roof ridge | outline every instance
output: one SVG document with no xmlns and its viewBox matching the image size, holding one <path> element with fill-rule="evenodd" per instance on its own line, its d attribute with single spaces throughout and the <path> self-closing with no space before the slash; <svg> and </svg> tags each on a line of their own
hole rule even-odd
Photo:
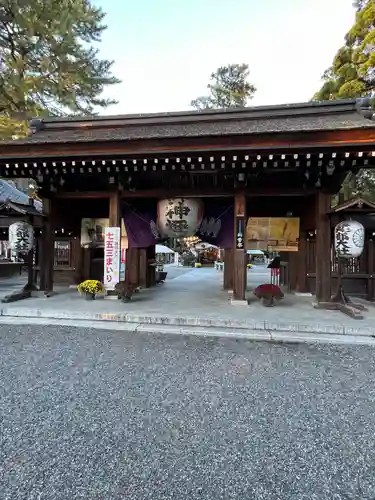
<svg viewBox="0 0 375 500">
<path fill-rule="evenodd" d="M 358 104 L 358 100 L 353 99 L 330 101 L 314 101 L 310 102 L 240 108 L 228 108 L 216 110 L 190 111 L 136 114 L 92 116 L 86 117 L 67 117 L 33 118 L 30 122 L 31 133 L 37 133 L 42 130 L 71 129 L 76 128 L 113 126 L 117 127 L 131 125 L 156 125 L 178 123 L 204 122 L 238 120 L 246 120 L 270 118 L 277 118 L 339 113 L 357 113 L 364 108 Z"/>
<path fill-rule="evenodd" d="M 357 205 L 364 204 L 368 206 L 370 208 L 375 210 L 375 203 L 374 203 L 362 196 L 357 196 L 346 201 L 333 207 L 332 211 L 335 212 L 343 211 L 346 209 L 353 207 Z"/>
</svg>

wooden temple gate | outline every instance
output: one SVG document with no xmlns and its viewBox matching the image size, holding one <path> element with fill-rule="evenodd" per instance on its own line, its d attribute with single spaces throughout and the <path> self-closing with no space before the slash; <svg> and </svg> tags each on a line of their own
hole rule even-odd
<svg viewBox="0 0 375 500">
<path fill-rule="evenodd" d="M 31 177 L 37 181 L 45 215 L 39 245 L 40 289 L 51 290 L 55 281 L 79 282 L 82 278 L 94 278 L 100 271 L 99 258 L 94 249 L 80 247 L 81 218 L 109 218 L 110 226 L 121 227 L 123 204 L 156 202 L 161 199 L 196 197 L 218 203 L 224 200 L 232 205 L 232 238 L 225 251 L 224 288 L 233 289 L 234 300 L 244 300 L 246 291 L 246 258 L 243 237 L 248 217 L 300 217 L 301 230 L 298 251 L 289 253 L 284 260 L 288 262 L 288 284 L 292 290 L 308 292 L 313 273 L 317 300 L 329 300 L 331 292 L 331 196 L 340 189 L 347 172 L 375 166 L 375 127 L 368 99 L 253 108 L 237 110 L 173 113 L 140 116 L 39 119 L 31 120 L 31 136 L 25 139 L 0 144 L 0 175 L 6 178 Z M 127 258 L 127 280 L 145 286 L 153 286 L 154 278 L 149 264 L 155 259 L 154 247 L 129 247 Z M 308 237 L 311 227 L 316 231 L 314 248 Z"/>
</svg>

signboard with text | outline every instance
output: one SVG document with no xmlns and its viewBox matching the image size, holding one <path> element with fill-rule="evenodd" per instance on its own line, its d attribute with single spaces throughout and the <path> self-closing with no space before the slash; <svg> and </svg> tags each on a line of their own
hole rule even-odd
<svg viewBox="0 0 375 500">
<path fill-rule="evenodd" d="M 120 280 L 120 261 L 121 253 L 120 246 L 121 232 L 120 227 L 105 227 L 104 236 L 104 287 L 108 290 L 113 290 L 115 286 Z"/>
</svg>

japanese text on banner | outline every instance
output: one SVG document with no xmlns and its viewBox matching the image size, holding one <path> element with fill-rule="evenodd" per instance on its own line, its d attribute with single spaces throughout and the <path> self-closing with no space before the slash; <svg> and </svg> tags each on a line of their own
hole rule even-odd
<svg viewBox="0 0 375 500">
<path fill-rule="evenodd" d="M 106 289 L 114 289 L 115 285 L 119 282 L 120 264 L 120 240 L 121 236 L 119 227 L 106 227 L 105 230 L 104 253 L 104 285 Z"/>
</svg>

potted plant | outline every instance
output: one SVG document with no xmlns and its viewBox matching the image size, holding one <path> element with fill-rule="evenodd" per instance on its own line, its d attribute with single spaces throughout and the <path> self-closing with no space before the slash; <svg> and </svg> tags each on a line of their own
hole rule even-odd
<svg viewBox="0 0 375 500">
<path fill-rule="evenodd" d="M 94 300 L 97 294 L 105 292 L 104 291 L 104 287 L 102 283 L 100 281 L 96 280 L 86 280 L 79 284 L 77 288 L 79 293 L 84 296 L 86 300 Z"/>
<path fill-rule="evenodd" d="M 271 307 L 271 306 L 275 305 L 275 301 L 281 300 L 284 296 L 284 295 L 280 288 L 276 285 L 269 283 L 263 284 L 258 286 L 254 291 L 254 295 L 260 300 L 262 300 L 263 305 L 267 307 Z"/>
<path fill-rule="evenodd" d="M 139 289 L 137 285 L 131 284 L 124 281 L 121 281 L 115 285 L 115 290 L 117 291 L 118 299 L 122 300 L 124 302 L 129 302 L 131 299 L 134 293 L 138 293 Z"/>
</svg>

